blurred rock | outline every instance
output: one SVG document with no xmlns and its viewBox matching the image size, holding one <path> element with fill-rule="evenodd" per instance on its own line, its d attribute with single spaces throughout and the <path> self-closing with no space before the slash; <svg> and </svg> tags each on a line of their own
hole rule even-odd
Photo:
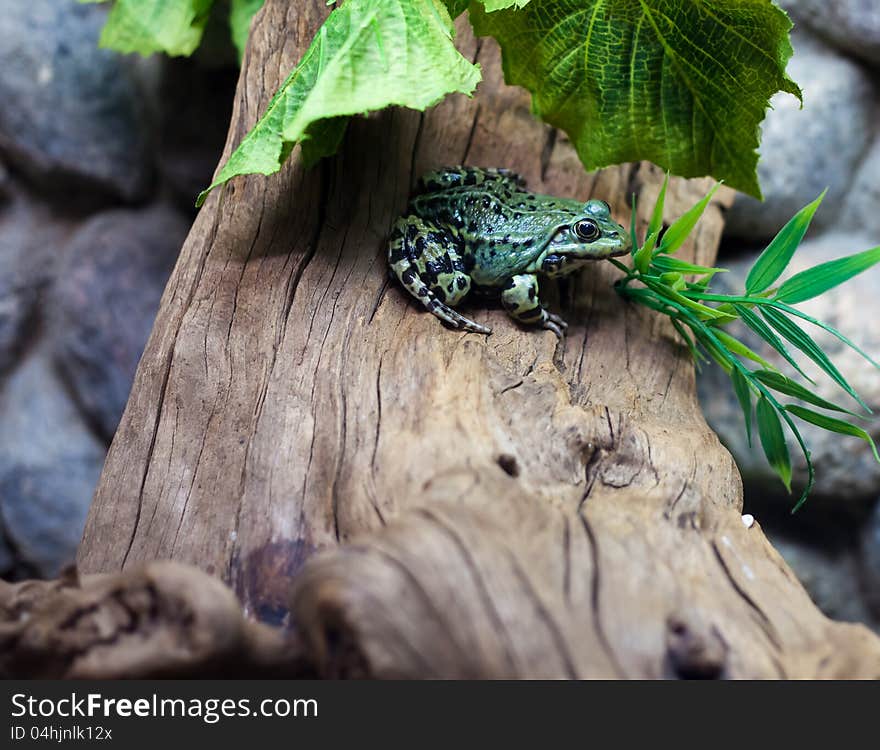
<svg viewBox="0 0 880 750">
<path fill-rule="evenodd" d="M 859 549 L 859 570 L 862 587 L 867 604 L 876 618 L 880 621 L 880 500 L 874 504 L 872 512 L 867 521 L 862 528 Z"/>
<path fill-rule="evenodd" d="M 7 202 L 0 204 L 0 376 L 12 366 L 37 329 L 37 308 L 40 291 L 50 278 L 54 253 L 62 243 L 69 227 L 66 221 L 54 218 L 46 208 L 33 201 L 22 191 L 12 188 L 10 183 Z"/>
<path fill-rule="evenodd" d="M 90 432 L 69 396 L 63 383 L 53 370 L 50 358 L 44 347 L 40 347 L 10 376 L 0 396 L 0 529 L 7 548 L 0 560 L 13 558 L 19 567 L 24 563 L 36 575 L 54 577 L 62 567 L 73 560 L 92 495 L 103 463 L 105 448 Z"/>
<path fill-rule="evenodd" d="M 811 452 L 817 480 L 810 501 L 814 504 L 823 500 L 838 506 L 845 503 L 864 504 L 880 495 L 880 467 L 874 459 L 869 446 L 860 440 L 835 434 L 795 420 Z M 747 445 L 743 418 L 728 378 L 718 367 L 706 367 L 697 380 L 701 403 L 709 423 L 733 454 L 745 481 L 767 488 L 768 494 L 779 494 L 781 486 L 765 460 L 756 435 L 752 448 Z M 875 323 L 880 317 L 880 267 L 875 267 L 818 298 L 798 304 L 798 309 L 835 327 L 876 359 L 880 359 L 880 327 Z M 849 382 L 876 414 L 880 411 L 880 372 L 855 352 L 824 331 L 804 322 L 803 326 L 829 356 Z M 865 250 L 872 246 L 872 239 L 843 232 L 826 234 L 803 243 L 791 264 L 790 273 L 842 256 Z M 818 384 L 813 390 L 823 397 L 853 410 L 860 408 L 809 360 L 797 353 L 796 358 Z M 717 289 L 742 291 L 746 274 L 754 261 L 753 257 L 730 263 L 722 262 L 731 272 L 717 277 Z M 766 343 L 740 326 L 728 328 L 765 358 L 791 376 L 791 369 Z M 794 441 L 789 439 L 796 485 L 803 486 L 806 479 L 805 462 Z M 876 440 L 880 438 L 880 419 L 876 416 L 860 423 Z"/>
<path fill-rule="evenodd" d="M 841 224 L 849 227 L 872 238 L 874 245 L 880 245 L 880 137 L 878 137 L 862 162 L 846 200 L 841 215 Z"/>
<path fill-rule="evenodd" d="M 55 360 L 69 382 L 77 402 L 102 437 L 110 442 L 125 406 L 136 368 L 151 329 L 161 296 L 189 227 L 189 222 L 167 206 L 156 206 L 145 210 L 116 210 L 97 215 L 81 226 L 70 242 L 52 294 L 52 332 Z"/>
<path fill-rule="evenodd" d="M 144 197 L 151 170 L 148 143 L 148 124 L 142 116 L 141 96 L 124 58 L 97 45 L 107 9 L 93 4 L 82 5 L 73 0 L 30 0 L 4 3 L 0 21 L 0 148 L 14 165 L 45 189 L 66 194 L 66 199 L 102 196 L 134 200 Z"/>
<path fill-rule="evenodd" d="M 781 0 L 779 4 L 788 12 L 794 21 L 804 24 L 819 36 L 835 45 L 843 52 L 859 56 L 873 63 L 880 63 L 880 5 L 874 0 Z"/>
<path fill-rule="evenodd" d="M 840 211 L 858 164 L 869 142 L 875 120 L 874 90 L 870 79 L 860 66 L 823 47 L 820 43 L 801 33 L 792 36 L 796 52 L 789 66 L 789 75 L 802 87 L 804 98 L 803 110 L 795 97 L 778 93 L 771 101 L 772 108 L 763 124 L 758 171 L 764 202 L 740 194 L 729 213 L 726 231 L 727 235 L 755 239 L 771 238 L 802 207 L 813 200 L 827 187 L 828 193 L 813 223 L 818 227 L 840 225 Z"/>
<path fill-rule="evenodd" d="M 852 622 L 863 622 L 878 631 L 880 622 L 872 617 L 859 586 L 857 565 L 853 555 L 842 550 L 831 553 L 818 547 L 776 534 L 769 534 L 771 542 L 792 569 L 817 606 L 828 616 L 834 619 Z"/>
</svg>

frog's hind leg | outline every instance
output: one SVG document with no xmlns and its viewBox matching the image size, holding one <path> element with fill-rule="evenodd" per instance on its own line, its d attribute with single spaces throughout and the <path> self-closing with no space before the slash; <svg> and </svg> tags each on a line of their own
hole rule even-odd
<svg viewBox="0 0 880 750">
<path fill-rule="evenodd" d="M 410 294 L 422 303 L 428 311 L 455 328 L 489 335 L 491 330 L 465 317 L 450 307 L 460 301 L 469 291 L 471 278 L 464 272 L 460 257 L 454 250 L 447 250 L 443 242 L 443 232 L 434 226 L 416 217 L 405 217 L 398 220 L 391 233 L 388 256 L 390 268 Z M 452 241 L 447 239 L 447 244 L 452 245 Z"/>
</svg>

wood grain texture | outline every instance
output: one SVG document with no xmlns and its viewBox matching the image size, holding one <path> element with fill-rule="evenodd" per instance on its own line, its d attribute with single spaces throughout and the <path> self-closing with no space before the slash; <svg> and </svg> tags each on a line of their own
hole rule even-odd
<svg viewBox="0 0 880 750">
<path fill-rule="evenodd" d="M 78 561 L 85 572 L 118 571 L 160 557 L 190 563 L 230 582 L 249 616 L 296 629 L 317 672 L 327 675 L 499 677 L 755 677 L 880 676 L 880 641 L 861 626 L 832 623 L 821 615 L 759 528 L 743 526 L 741 481 L 731 458 L 705 424 L 695 396 L 693 367 L 665 321 L 616 297 L 611 264 L 598 264 L 559 289 L 556 301 L 571 324 L 567 338 L 520 328 L 497 309 L 470 309 L 467 314 L 495 329 L 490 338 L 447 330 L 387 280 L 384 240 L 418 175 L 435 166 L 464 163 L 515 168 L 537 192 L 608 199 L 618 220 L 627 221 L 629 192 L 639 191 L 643 210 L 652 205 L 663 175 L 649 165 L 626 165 L 586 175 L 564 136 L 532 119 L 524 91 L 502 86 L 497 46 L 473 39 L 462 25 L 459 47 L 483 66 L 484 80 L 475 99 L 454 96 L 424 115 L 395 109 L 352 122 L 341 155 L 306 174 L 294 156 L 278 176 L 239 179 L 211 196 L 191 231 L 166 293 L 90 513 Z M 324 3 L 269 0 L 255 23 L 239 86 L 226 153 L 243 138 L 328 11 Z M 713 261 L 730 192 L 713 203 L 682 256 L 705 264 Z M 672 180 L 667 214 L 679 214 L 703 194 L 710 182 Z"/>
</svg>

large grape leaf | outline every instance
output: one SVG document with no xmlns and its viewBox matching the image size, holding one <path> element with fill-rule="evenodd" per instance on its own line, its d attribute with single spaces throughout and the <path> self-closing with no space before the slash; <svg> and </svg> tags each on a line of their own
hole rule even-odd
<svg viewBox="0 0 880 750">
<path fill-rule="evenodd" d="M 524 8 L 487 12 L 478 1 L 470 3 L 470 17 L 478 34 L 495 36 L 502 47 L 505 81 L 526 87 L 532 94 L 535 114 L 568 132 L 586 169 L 629 161 L 648 159 L 676 174 L 686 176 L 711 175 L 744 192 L 761 197 L 756 173 L 759 127 L 773 94 L 781 90 L 801 97 L 799 87 L 784 74 L 792 49 L 787 35 L 792 25 L 785 13 L 768 0 L 532 0 Z"/>
<path fill-rule="evenodd" d="M 170 55 L 190 55 L 199 46 L 214 0 L 116 0 L 109 14 L 100 39 L 100 46 L 111 48 L 124 53 L 138 53 L 145 56 L 157 52 L 163 52 Z M 80 2 L 100 2 L 104 0 L 80 0 Z"/>
<path fill-rule="evenodd" d="M 308 160 L 332 152 L 341 140 L 344 117 L 399 105 L 422 111 L 452 92 L 471 94 L 480 79 L 480 69 L 467 60 L 454 48 L 452 21 L 442 0 L 349 0 L 330 14 L 304 56 L 271 101 L 267 110 L 222 168 L 214 183 L 198 197 L 199 206 L 210 190 L 238 175 L 253 173 L 270 174 L 279 170 L 294 144 L 305 140 Z"/>
</svg>

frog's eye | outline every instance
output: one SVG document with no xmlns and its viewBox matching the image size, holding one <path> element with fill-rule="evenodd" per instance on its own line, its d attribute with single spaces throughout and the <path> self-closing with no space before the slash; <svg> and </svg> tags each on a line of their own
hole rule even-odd
<svg viewBox="0 0 880 750">
<path fill-rule="evenodd" d="M 600 235 L 600 231 L 598 225 L 593 221 L 586 219 L 576 222 L 571 229 L 579 240 L 587 242 L 594 240 Z"/>
</svg>

